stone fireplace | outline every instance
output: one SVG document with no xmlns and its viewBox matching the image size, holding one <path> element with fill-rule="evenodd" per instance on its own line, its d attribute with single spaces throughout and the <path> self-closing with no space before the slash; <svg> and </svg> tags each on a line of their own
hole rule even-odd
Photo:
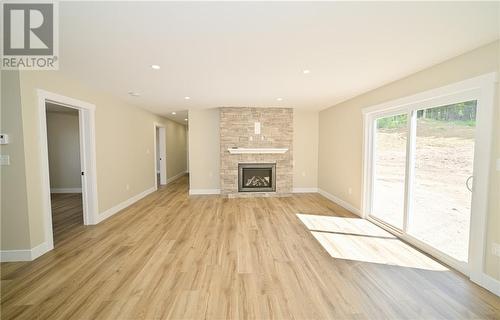
<svg viewBox="0 0 500 320">
<path fill-rule="evenodd" d="M 220 108 L 220 168 L 221 194 L 229 196 L 281 196 L 291 194 L 293 179 L 293 149 L 293 109 L 289 108 Z"/>
</svg>

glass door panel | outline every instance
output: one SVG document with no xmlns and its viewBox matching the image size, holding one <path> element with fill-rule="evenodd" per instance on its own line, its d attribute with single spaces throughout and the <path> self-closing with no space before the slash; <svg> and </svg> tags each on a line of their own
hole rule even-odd
<svg viewBox="0 0 500 320">
<path fill-rule="evenodd" d="M 467 188 L 466 182 L 471 186 L 473 170 L 475 122 L 476 118 L 476 100 L 451 105 L 429 108 L 417 111 L 415 148 L 414 157 L 415 162 L 412 191 L 411 204 L 412 209 L 409 213 L 408 233 L 414 237 L 426 243 L 459 261 L 468 262 L 469 234 L 472 192 Z"/>
<path fill-rule="evenodd" d="M 403 229 L 405 189 L 405 178 L 408 116 L 404 114 L 397 115 L 379 118 L 375 121 L 376 127 L 373 154 L 374 163 L 373 180 L 373 189 L 372 208 L 371 215 L 399 229 Z"/>
</svg>

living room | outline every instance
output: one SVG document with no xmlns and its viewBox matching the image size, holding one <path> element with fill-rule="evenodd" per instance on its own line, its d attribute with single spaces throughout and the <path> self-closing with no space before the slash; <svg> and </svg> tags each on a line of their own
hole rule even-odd
<svg viewBox="0 0 500 320">
<path fill-rule="evenodd" d="M 500 126 L 498 73 L 500 68 L 500 4 L 496 2 L 48 2 L 41 6 L 4 2 L 4 38 L 1 77 L 1 302 L 1 319 L 303 318 L 405 318 L 495 318 L 500 316 Z M 12 68 L 12 60 L 25 64 L 27 58 L 55 59 L 56 65 L 28 65 Z M 28 31 L 14 32 L 27 21 Z"/>
</svg>

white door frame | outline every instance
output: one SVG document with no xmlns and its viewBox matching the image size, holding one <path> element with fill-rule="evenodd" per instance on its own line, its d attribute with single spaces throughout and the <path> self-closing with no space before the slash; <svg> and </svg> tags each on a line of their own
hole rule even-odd
<svg viewBox="0 0 500 320">
<path fill-rule="evenodd" d="M 82 101 L 61 95 L 43 90 L 37 89 L 39 120 L 40 164 L 40 169 L 42 180 L 42 196 L 44 200 L 43 206 L 45 229 L 45 241 L 48 247 L 48 251 L 53 250 L 52 210 L 51 206 L 50 189 L 49 162 L 46 117 L 46 103 L 50 102 L 70 108 L 78 110 L 79 114 L 79 126 L 80 156 L 82 176 L 82 193 L 83 217 L 85 225 L 92 225 L 98 222 L 97 180 L 96 171 L 95 126 L 95 105 Z"/>
<path fill-rule="evenodd" d="M 157 187 L 158 189 L 157 172 L 160 171 L 160 185 L 167 185 L 167 177 L 166 154 L 166 126 L 158 123 L 154 123 L 154 164 L 155 172 L 154 176 L 156 189 Z M 157 144 L 156 137 L 156 132 L 158 128 L 159 134 L 159 139 L 158 143 L 159 147 L 160 166 L 158 169 L 157 160 L 157 152 L 156 148 Z"/>
<path fill-rule="evenodd" d="M 364 132 L 363 151 L 363 189 L 362 216 L 416 246 L 461 272 L 469 276 L 471 280 L 478 283 L 482 283 L 486 245 L 489 176 L 491 164 L 491 158 L 495 88 L 497 80 L 497 73 L 493 72 L 432 90 L 363 109 Z M 474 176 L 471 209 L 469 252 L 468 264 L 457 264 L 455 260 L 443 254 L 417 239 L 390 226 L 377 219 L 370 216 L 372 205 L 374 160 L 373 155 L 373 137 L 375 133 L 374 120 L 380 116 L 389 115 L 399 112 L 410 114 L 408 121 L 412 120 L 414 113 L 427 102 L 432 101 L 434 105 L 443 105 L 456 102 L 457 98 L 473 100 L 477 100 L 477 107 L 474 158 Z M 411 146 L 408 146 L 407 167 L 414 157 Z M 412 176 L 410 170 L 406 170 L 407 178 L 411 185 Z M 404 226 L 406 227 L 409 209 L 405 207 L 405 219 Z M 407 200 L 409 190 L 405 190 L 405 196 Z"/>
</svg>

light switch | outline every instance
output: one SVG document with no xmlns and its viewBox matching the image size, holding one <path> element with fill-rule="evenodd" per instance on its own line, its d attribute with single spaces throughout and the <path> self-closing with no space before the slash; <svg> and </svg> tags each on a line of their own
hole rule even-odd
<svg viewBox="0 0 500 320">
<path fill-rule="evenodd" d="M 10 165 L 10 156 L 8 155 L 0 155 L 0 165 Z"/>
<path fill-rule="evenodd" d="M 259 122 L 255 122 L 254 125 L 254 130 L 255 134 L 260 134 L 261 132 L 261 123 Z"/>
<path fill-rule="evenodd" d="M 8 144 L 9 142 L 9 136 L 6 134 L 0 133 L 0 144 Z"/>
</svg>

